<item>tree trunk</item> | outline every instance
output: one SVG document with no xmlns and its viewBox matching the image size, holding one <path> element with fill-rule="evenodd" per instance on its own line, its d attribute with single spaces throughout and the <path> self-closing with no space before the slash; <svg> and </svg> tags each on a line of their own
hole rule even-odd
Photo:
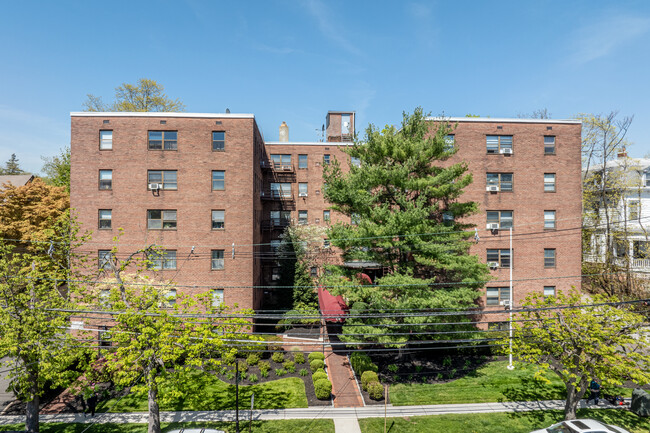
<svg viewBox="0 0 650 433">
<path fill-rule="evenodd" d="M 577 406 L 586 392 L 586 381 L 582 380 L 580 384 L 580 390 L 575 385 L 571 384 L 566 384 L 567 396 L 564 412 L 565 416 L 564 420 L 571 420 L 576 419 Z"/>
<path fill-rule="evenodd" d="M 37 371 L 31 370 L 29 375 L 30 385 L 30 392 L 32 399 L 26 403 L 26 413 L 25 428 L 28 433 L 39 433 L 39 413 L 40 399 L 38 393 L 38 375 Z"/>
<path fill-rule="evenodd" d="M 159 406 L 157 399 L 158 390 L 157 385 L 154 378 L 149 378 L 148 403 L 148 408 L 149 412 L 148 421 L 148 433 L 160 433 L 161 431 L 160 423 Z"/>
</svg>

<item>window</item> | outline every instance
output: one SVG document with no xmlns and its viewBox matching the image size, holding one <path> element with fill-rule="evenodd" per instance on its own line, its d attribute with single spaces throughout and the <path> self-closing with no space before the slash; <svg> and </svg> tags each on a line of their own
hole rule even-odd
<svg viewBox="0 0 650 433">
<path fill-rule="evenodd" d="M 212 218 L 211 216 L 212 224 L 212 229 L 214 230 L 218 230 L 225 229 L 225 211 L 223 210 L 212 210 Z"/>
<path fill-rule="evenodd" d="M 556 190 L 556 174 L 554 173 L 545 173 L 544 176 L 544 192 L 555 192 Z"/>
<path fill-rule="evenodd" d="M 270 187 L 271 189 L 271 194 L 273 198 L 292 198 L 292 183 L 271 183 Z"/>
<path fill-rule="evenodd" d="M 291 211 L 271 211 L 270 214 L 271 224 L 274 226 L 288 226 L 291 221 Z"/>
<path fill-rule="evenodd" d="M 308 195 L 308 183 L 300 183 L 298 184 L 299 192 L 299 197 L 307 197 Z"/>
<path fill-rule="evenodd" d="M 628 219 L 631 220 L 639 220 L 640 218 L 640 202 L 637 198 L 632 200 L 628 200 Z"/>
<path fill-rule="evenodd" d="M 177 226 L 177 210 L 147 210 L 147 229 L 176 230 Z"/>
<path fill-rule="evenodd" d="M 496 264 L 499 267 L 505 268 L 509 268 L 511 265 L 510 249 L 487 249 L 487 262 Z"/>
<path fill-rule="evenodd" d="M 544 229 L 555 229 L 556 227 L 556 211 L 554 210 L 545 210 L 544 213 Z"/>
<path fill-rule="evenodd" d="M 165 295 L 165 301 L 166 307 L 170 308 L 173 307 L 176 303 L 176 289 L 170 289 Z"/>
<path fill-rule="evenodd" d="M 213 289 L 211 295 L 212 293 L 212 306 L 215 307 L 219 307 L 224 301 L 224 290 L 222 289 Z"/>
<path fill-rule="evenodd" d="M 100 130 L 100 142 L 99 149 L 102 150 L 112 150 L 113 136 L 113 131 L 111 130 Z"/>
<path fill-rule="evenodd" d="M 644 176 L 644 180 L 643 185 L 646 187 L 650 187 L 650 169 L 649 169 L 645 171 Z"/>
<path fill-rule="evenodd" d="M 545 136 L 544 139 L 544 154 L 555 154 L 555 136 Z"/>
<path fill-rule="evenodd" d="M 212 151 L 224 151 L 225 149 L 225 132 L 223 131 L 215 131 L 213 132 L 212 133 Z"/>
<path fill-rule="evenodd" d="M 508 229 L 513 227 L 513 211 L 487 211 L 487 224 L 491 224 L 498 223 L 500 229 Z"/>
<path fill-rule="evenodd" d="M 556 294 L 556 287 L 554 286 L 544 286 L 543 291 L 543 296 L 546 297 L 555 296 Z"/>
<path fill-rule="evenodd" d="M 169 190 L 177 190 L 177 170 L 168 171 L 152 170 L 148 170 L 148 185 L 155 184 L 159 185 L 160 189 Z"/>
<path fill-rule="evenodd" d="M 298 223 L 302 225 L 304 225 L 308 223 L 308 211 L 306 210 L 299 210 L 298 213 Z"/>
<path fill-rule="evenodd" d="M 299 156 L 298 154 L 298 168 L 301 169 L 307 169 L 308 167 L 308 155 L 304 154 L 300 154 Z"/>
<path fill-rule="evenodd" d="M 111 268 L 111 250 L 99 250 L 98 253 L 98 268 L 101 269 L 106 270 L 110 270 Z"/>
<path fill-rule="evenodd" d="M 513 187 L 513 173 L 487 173 L 486 177 L 487 187 L 495 186 L 499 187 L 499 191 L 512 191 Z"/>
<path fill-rule="evenodd" d="M 324 239 L 323 242 L 323 248 L 326 249 L 330 248 L 330 240 L 328 239 Z"/>
<path fill-rule="evenodd" d="M 292 170 L 292 154 L 270 154 L 272 166 L 276 170 Z"/>
<path fill-rule="evenodd" d="M 212 170 L 212 189 L 213 191 L 220 190 L 225 190 L 225 171 Z"/>
<path fill-rule="evenodd" d="M 454 149 L 455 141 L 455 135 L 451 134 L 445 136 L 444 142 L 445 142 L 443 150 L 446 152 L 450 152 Z"/>
<path fill-rule="evenodd" d="M 360 158 L 356 157 L 351 157 L 351 165 L 355 166 L 356 167 L 360 167 L 361 163 Z"/>
<path fill-rule="evenodd" d="M 316 267 L 310 267 L 310 276 L 313 278 L 317 278 L 318 276 L 318 268 Z"/>
<path fill-rule="evenodd" d="M 214 270 L 223 270 L 224 268 L 224 250 L 212 250 L 211 253 L 211 269 Z"/>
<path fill-rule="evenodd" d="M 348 135 L 350 134 L 351 122 L 351 115 L 349 114 L 342 114 L 341 117 L 341 135 Z"/>
<path fill-rule="evenodd" d="M 148 268 L 156 270 L 175 270 L 177 265 L 176 256 L 176 250 L 165 250 L 163 251 L 154 251 L 149 253 L 147 257 L 149 261 Z"/>
<path fill-rule="evenodd" d="M 323 213 L 323 218 L 324 222 L 330 222 L 330 210 L 324 210 Z"/>
<path fill-rule="evenodd" d="M 112 227 L 112 210 L 100 209 L 99 211 L 99 215 L 98 228 L 101 229 L 111 229 Z"/>
<path fill-rule="evenodd" d="M 508 153 L 512 153 L 513 145 L 513 137 L 510 135 L 487 135 L 486 138 L 487 153 L 489 154 Z"/>
<path fill-rule="evenodd" d="M 328 165 L 330 164 L 330 154 L 325 154 L 323 158 L 323 164 Z"/>
<path fill-rule="evenodd" d="M 510 287 L 486 287 L 486 305 L 499 305 L 503 301 L 509 301 L 510 295 Z"/>
<path fill-rule="evenodd" d="M 544 249 L 544 267 L 547 268 L 554 268 L 556 265 L 556 250 L 554 249 Z"/>
<path fill-rule="evenodd" d="M 149 131 L 148 136 L 148 150 L 177 150 L 177 131 Z"/>
<path fill-rule="evenodd" d="M 99 170 L 99 189 L 102 190 L 111 190 L 112 188 L 112 170 Z"/>
</svg>

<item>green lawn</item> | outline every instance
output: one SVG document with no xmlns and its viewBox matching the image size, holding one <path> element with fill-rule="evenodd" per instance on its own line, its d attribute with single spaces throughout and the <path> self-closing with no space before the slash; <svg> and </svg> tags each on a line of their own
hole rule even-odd
<svg viewBox="0 0 650 433">
<path fill-rule="evenodd" d="M 333 420 L 318 419 L 320 420 L 288 420 L 254 421 L 252 425 L 252 431 L 256 433 L 284 433 L 289 431 L 293 433 L 306 433 L 310 432 L 335 433 Z M 98 433 L 147 433 L 147 424 L 95 424 L 87 432 Z M 201 426 L 215 428 L 231 433 L 235 433 L 235 423 L 229 422 L 208 422 L 204 423 L 161 423 L 163 433 L 175 429 Z M 40 433 L 80 433 L 87 428 L 88 424 L 73 424 L 55 423 L 49 424 L 41 423 L 40 428 Z M 24 424 L 0 426 L 0 431 L 20 430 L 24 428 Z M 240 422 L 240 432 L 248 432 L 249 422 Z"/>
<path fill-rule="evenodd" d="M 547 427 L 563 419 L 563 413 L 558 411 L 532 412 L 463 414 L 453 415 L 426 416 L 405 418 L 388 418 L 387 423 L 389 433 L 418 433 L 422 432 L 433 433 L 437 432 L 452 433 L 528 433 L 534 430 Z M 642 418 L 628 411 L 611 409 L 609 410 L 578 410 L 578 418 L 591 418 L 625 428 L 633 433 L 648 433 L 650 426 L 650 420 Z M 369 418 L 359 420 L 362 433 L 384 433 L 384 418 Z"/>
<path fill-rule="evenodd" d="M 173 398 L 169 404 L 160 404 L 160 409 L 173 411 L 188 410 L 212 410 L 235 409 L 235 386 L 227 384 L 213 375 L 205 374 L 195 374 L 189 376 L 183 383 L 185 398 Z M 260 384 L 239 387 L 240 409 L 250 408 L 251 393 L 255 394 L 255 409 L 294 408 L 307 408 L 308 404 L 303 379 L 295 378 L 284 378 Z M 112 412 L 116 413 L 125 412 L 148 411 L 146 396 L 139 397 L 129 394 L 118 401 L 113 399 L 102 402 L 98 407 L 98 412 Z M 161 396 L 169 392 L 169 386 L 160 386 Z"/>
</svg>

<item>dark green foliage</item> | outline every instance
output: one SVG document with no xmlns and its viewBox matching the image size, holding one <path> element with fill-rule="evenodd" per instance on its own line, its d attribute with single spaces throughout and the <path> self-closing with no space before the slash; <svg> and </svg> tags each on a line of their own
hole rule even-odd
<svg viewBox="0 0 650 433">
<path fill-rule="evenodd" d="M 25 171 L 19 167 L 18 159 L 15 153 L 12 153 L 10 159 L 5 163 L 5 167 L 3 168 L 0 167 L 0 175 L 14 175 L 25 174 Z"/>
<path fill-rule="evenodd" d="M 294 352 L 293 355 L 293 359 L 296 364 L 304 364 L 305 362 L 305 357 L 303 352 Z"/>
<path fill-rule="evenodd" d="M 319 369 L 322 368 L 324 368 L 324 362 L 325 361 L 316 359 L 310 362 L 310 369 L 314 372 Z"/>
<path fill-rule="evenodd" d="M 322 379 L 328 379 L 328 375 L 323 371 L 316 371 L 312 376 L 312 380 L 314 383 L 319 380 Z"/>
<path fill-rule="evenodd" d="M 366 285 L 356 277 L 357 272 L 339 268 L 322 278 L 320 284 L 330 287 L 332 295 L 343 295 L 356 312 L 366 310 L 370 305 L 374 312 L 398 309 L 445 309 L 461 311 L 473 307 L 480 294 L 478 290 L 489 277 L 489 269 L 477 256 L 468 254 L 473 234 L 465 220 L 479 209 L 477 203 L 460 201 L 463 190 L 473 181 L 464 162 L 446 163 L 447 159 L 456 153 L 456 148 L 448 144 L 445 137 L 453 131 L 453 126 L 442 122 L 435 127 L 419 107 L 411 116 L 405 113 L 401 129 L 388 125 L 382 132 L 369 125 L 363 139 L 345 150 L 350 156 L 361 159 L 361 166 L 351 166 L 345 174 L 338 160 L 324 167 L 325 196 L 335 210 L 356 220 L 357 224 L 338 223 L 331 226 L 328 236 L 332 243 L 343 250 L 345 259 L 371 261 L 390 269 L 390 273 L 376 280 L 377 285 Z M 343 328 L 344 333 L 366 334 L 364 339 L 392 345 L 412 339 L 433 338 L 425 332 L 449 330 L 440 326 L 417 326 L 424 334 L 408 334 L 412 324 L 436 322 L 469 322 L 470 318 L 460 315 L 437 318 L 416 316 L 350 319 Z M 405 325 L 384 328 L 371 325 L 390 324 Z M 449 338 L 462 338 L 457 335 L 439 334 Z M 387 332 L 394 332 L 396 336 L 378 336 Z M 342 340 L 358 341 L 358 336 L 347 338 Z M 467 324 L 468 333 L 475 328 Z"/>
<path fill-rule="evenodd" d="M 320 379 L 314 383 L 315 393 L 316 397 L 320 400 L 325 400 L 330 398 L 332 389 L 332 383 L 327 379 Z"/>
<path fill-rule="evenodd" d="M 304 376 L 303 377 L 308 375 L 309 373 L 309 371 L 307 369 L 303 368 L 299 371 L 300 376 Z"/>
<path fill-rule="evenodd" d="M 326 359 L 325 358 L 324 354 L 321 352 L 312 352 L 308 354 L 308 359 L 310 362 L 317 359 L 322 360 Z"/>
<path fill-rule="evenodd" d="M 396 372 L 400 369 L 399 368 L 396 364 L 391 364 L 386 368 L 392 373 L 398 373 Z"/>
<path fill-rule="evenodd" d="M 373 382 L 379 382 L 379 379 L 377 373 L 373 371 L 365 371 L 361 376 L 361 381 L 362 389 L 366 391 L 368 391 L 368 385 Z"/>
<path fill-rule="evenodd" d="M 284 353 L 282 352 L 277 352 L 273 353 L 272 357 L 271 357 L 273 361 L 277 363 L 281 363 L 284 362 Z"/>
<path fill-rule="evenodd" d="M 350 357 L 350 363 L 356 374 L 360 376 L 367 371 L 372 371 L 376 373 L 378 372 L 378 368 L 376 364 L 373 363 L 371 359 L 367 354 L 359 352 L 354 352 Z"/>
<path fill-rule="evenodd" d="M 309 267 L 305 253 L 305 248 L 302 246 L 300 237 L 294 227 L 288 226 L 285 230 L 281 237 L 282 241 L 278 248 L 278 255 L 280 266 L 280 276 L 279 285 L 286 287 L 293 287 L 293 290 L 283 290 L 280 294 L 279 303 L 281 307 L 292 309 L 304 308 L 309 309 L 314 309 L 318 306 L 317 295 L 314 289 L 314 282 L 311 277 L 309 271 Z"/>
<path fill-rule="evenodd" d="M 257 365 L 260 360 L 260 355 L 256 353 L 252 353 L 248 355 L 247 359 L 247 363 L 252 366 L 253 366 Z"/>
<path fill-rule="evenodd" d="M 383 398 L 384 394 L 384 387 L 378 382 L 370 382 L 367 387 L 367 391 L 371 399 L 376 400 L 380 400 Z"/>
</svg>

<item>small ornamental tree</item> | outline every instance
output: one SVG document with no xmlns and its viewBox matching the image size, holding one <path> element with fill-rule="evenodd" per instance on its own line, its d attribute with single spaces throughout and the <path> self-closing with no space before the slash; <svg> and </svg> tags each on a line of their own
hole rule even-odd
<svg viewBox="0 0 650 433">
<path fill-rule="evenodd" d="M 650 337 L 645 316 L 632 312 L 633 304 L 611 305 L 616 299 L 597 296 L 588 301 L 592 306 L 581 306 L 585 302 L 577 291 L 565 295 L 561 291 L 558 295 L 545 298 L 538 294 L 530 295 L 521 306 L 530 310 L 516 314 L 513 330 L 512 348 L 514 358 L 521 362 L 538 365 L 538 377 L 544 379 L 543 372 L 550 371 L 556 373 L 566 385 L 567 397 L 564 411 L 566 420 L 575 419 L 577 406 L 587 391 L 590 381 L 594 378 L 601 379 L 603 387 L 620 385 L 627 379 L 639 384 L 647 384 L 650 380 Z M 501 343 L 507 349 L 509 340 L 505 338 Z"/>
</svg>

